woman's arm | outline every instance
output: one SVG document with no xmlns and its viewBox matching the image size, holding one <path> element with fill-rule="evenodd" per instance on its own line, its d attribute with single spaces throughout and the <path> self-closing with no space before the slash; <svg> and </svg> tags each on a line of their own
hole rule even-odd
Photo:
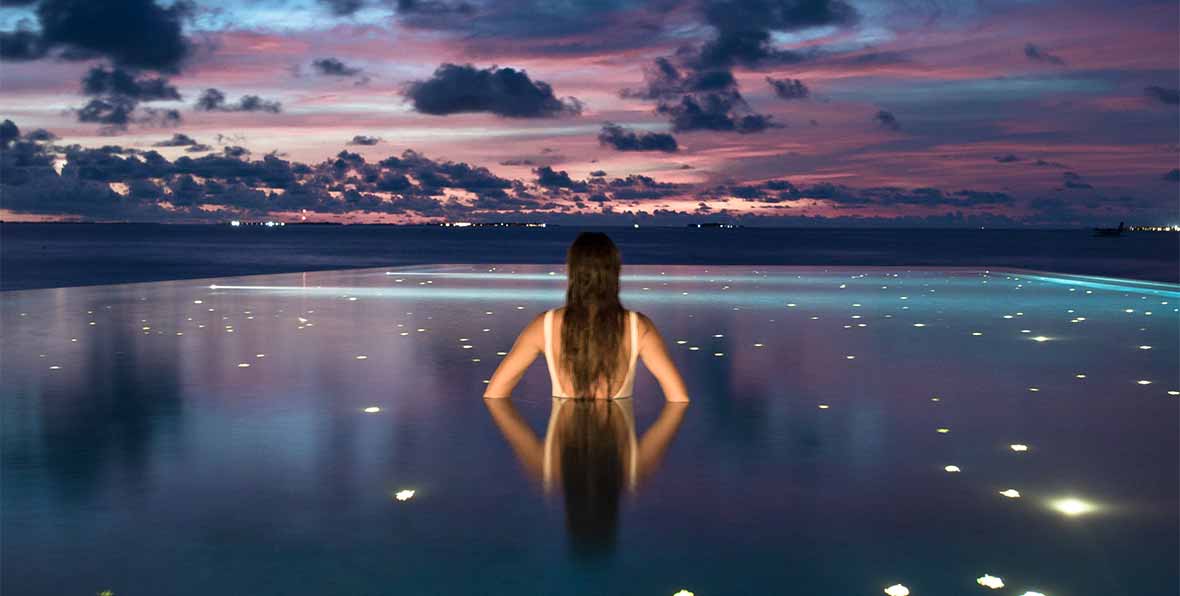
<svg viewBox="0 0 1180 596">
<path fill-rule="evenodd" d="M 644 323 L 645 331 L 640 340 L 640 349 L 639 354 L 648 370 L 655 376 L 662 390 L 667 401 L 678 402 L 688 402 L 689 398 L 684 382 L 678 370 L 668 354 L 666 344 L 652 321 L 644 315 L 640 314 L 640 318 Z"/>
<path fill-rule="evenodd" d="M 484 398 L 508 398 L 524 373 L 544 348 L 543 330 L 544 316 L 542 313 L 533 319 L 520 334 L 509 352 L 503 359 L 493 374 L 483 395 Z"/>
</svg>

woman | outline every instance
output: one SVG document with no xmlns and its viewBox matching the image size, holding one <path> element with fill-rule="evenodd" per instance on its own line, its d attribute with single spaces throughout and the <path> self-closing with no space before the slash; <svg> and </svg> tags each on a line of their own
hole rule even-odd
<svg viewBox="0 0 1180 596">
<path fill-rule="evenodd" d="M 554 397 L 604 398 L 623 398 L 631 396 L 637 359 L 641 359 L 658 381 L 666 400 L 682 403 L 689 400 L 682 378 L 668 354 L 665 343 L 650 319 L 640 313 L 625 310 L 619 300 L 620 256 L 615 244 L 603 233 L 583 232 L 577 237 L 567 253 L 567 281 L 566 306 L 537 315 L 524 329 L 489 381 L 483 398 L 508 398 L 524 373 L 540 353 L 545 355 Z"/>
</svg>

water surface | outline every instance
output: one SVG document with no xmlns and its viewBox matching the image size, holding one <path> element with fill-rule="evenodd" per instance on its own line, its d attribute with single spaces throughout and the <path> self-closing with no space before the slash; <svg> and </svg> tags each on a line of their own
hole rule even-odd
<svg viewBox="0 0 1180 596">
<path fill-rule="evenodd" d="M 619 503 L 616 515 L 558 489 L 546 492 L 530 457 L 544 441 L 553 403 L 542 358 L 527 372 L 506 411 L 481 400 L 483 385 L 523 324 L 562 299 L 564 281 L 557 265 L 458 265 L 339 271 L 8 292 L 1 303 L 2 592 L 6 594 L 324 594 L 674 594 L 876 594 L 900 582 L 916 596 L 991 593 L 975 583 L 984 573 L 1004 579 L 1004 595 L 1034 590 L 1049 596 L 1176 593 L 1180 555 L 1179 286 L 1104 278 L 976 269 L 626 266 L 623 302 L 656 320 L 694 399 L 682 415 L 668 412 L 650 374 L 640 366 L 631 403 L 636 437 L 660 448 L 635 488 L 602 496 Z M 587 549 L 586 518 L 614 524 Z"/>
</svg>

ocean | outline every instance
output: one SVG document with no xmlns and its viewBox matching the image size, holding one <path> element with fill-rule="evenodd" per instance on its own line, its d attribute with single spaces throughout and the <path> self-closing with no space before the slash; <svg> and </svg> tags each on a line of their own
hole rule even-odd
<svg viewBox="0 0 1180 596">
<path fill-rule="evenodd" d="M 213 225 L 8 223 L 0 224 L 0 291 L 370 267 L 457 263 L 562 263 L 569 244 L 580 231 L 591 229 L 607 232 L 621 248 L 625 264 L 708 265 L 909 266 L 1017 268 L 1168 282 L 1180 282 L 1180 234 L 1138 232 L 1116 237 L 1094 237 L 1089 230 L 745 228 L 722 229 L 549 226 L 545 228 L 447 228 L 431 226 L 373 226 L 291 225 L 279 227 Z"/>
</svg>

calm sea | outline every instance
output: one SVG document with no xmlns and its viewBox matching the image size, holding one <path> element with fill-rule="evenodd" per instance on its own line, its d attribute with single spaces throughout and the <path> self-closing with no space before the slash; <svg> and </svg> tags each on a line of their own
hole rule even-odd
<svg viewBox="0 0 1180 596">
<path fill-rule="evenodd" d="M 0 290 L 10 290 L 366 267 L 451 263 L 561 263 L 566 248 L 582 227 L 512 228 L 468 228 L 300 225 L 271 228 L 198 225 L 118 224 L 6 224 L 0 225 Z M 953 266 L 1012 267 L 1171 282 L 1180 281 L 1180 234 L 1135 232 L 1113 238 L 1095 237 L 1087 230 L 857 229 L 721 228 L 596 228 L 611 235 L 620 247 L 627 264 L 902 266 Z"/>
</svg>

